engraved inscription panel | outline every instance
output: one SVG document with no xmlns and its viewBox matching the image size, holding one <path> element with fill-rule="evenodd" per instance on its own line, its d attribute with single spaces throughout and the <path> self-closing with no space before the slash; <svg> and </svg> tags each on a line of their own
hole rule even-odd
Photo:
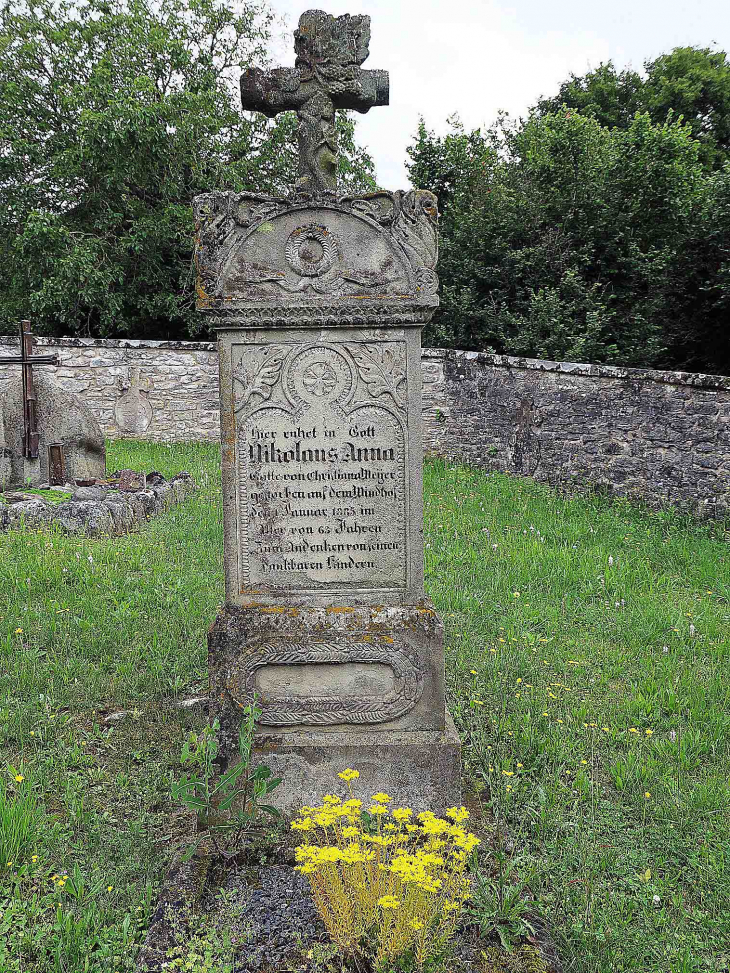
<svg viewBox="0 0 730 973">
<path fill-rule="evenodd" d="M 237 346 L 234 358 L 234 401 L 236 413 L 239 528 L 239 570 L 243 591 L 299 591 L 398 590 L 406 587 L 407 457 L 405 342 L 395 341 L 382 343 L 354 342 Z"/>
</svg>

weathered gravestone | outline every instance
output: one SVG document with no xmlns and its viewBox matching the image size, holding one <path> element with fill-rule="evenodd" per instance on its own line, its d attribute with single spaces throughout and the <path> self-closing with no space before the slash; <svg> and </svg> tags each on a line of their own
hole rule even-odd
<svg viewBox="0 0 730 973">
<path fill-rule="evenodd" d="M 274 794 L 283 808 L 311 802 L 337 783 L 336 773 L 349 766 L 359 769 L 365 789 L 386 790 L 415 805 L 439 807 L 459 800 L 459 740 L 444 704 L 443 628 L 423 589 L 420 331 L 437 307 L 437 201 L 430 192 L 379 192 L 357 197 L 337 196 L 334 112 L 338 106 L 364 110 L 388 102 L 388 73 L 360 69 L 368 53 L 369 18 L 303 13 L 296 37 L 296 68 L 245 72 L 241 82 L 243 106 L 273 115 L 289 108 L 299 111 L 300 181 L 289 199 L 242 193 L 215 193 L 196 198 L 198 306 L 219 333 L 225 540 L 226 604 L 209 633 L 209 662 L 214 714 L 221 720 L 223 753 L 235 756 L 241 709 L 257 694 L 262 710 L 255 752 L 285 781 Z"/>
<path fill-rule="evenodd" d="M 30 330 L 30 322 L 24 321 L 21 325 L 20 355 L 0 357 L 0 367 L 20 366 L 19 372 L 12 377 L 0 399 L 0 489 L 51 482 L 59 484 L 76 480 L 91 480 L 105 477 L 105 443 L 102 431 L 90 408 L 77 396 L 60 387 L 47 373 L 34 370 L 39 366 L 58 365 L 55 355 L 33 355 L 34 340 Z"/>
</svg>

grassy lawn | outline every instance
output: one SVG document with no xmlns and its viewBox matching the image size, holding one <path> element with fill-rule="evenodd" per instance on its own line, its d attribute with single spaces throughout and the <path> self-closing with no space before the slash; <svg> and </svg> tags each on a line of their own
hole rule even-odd
<svg viewBox="0 0 730 973">
<path fill-rule="evenodd" d="M 551 925 L 567 972 L 730 970 L 730 566 L 727 528 L 595 499 L 567 499 L 531 483 L 432 462 L 426 472 L 427 587 L 446 623 L 449 703 L 464 740 L 464 789 L 515 866 L 507 882 L 532 897 Z M 0 534 L 0 761 L 9 768 L 0 778 L 0 971 L 120 971 L 130 971 L 167 863 L 191 824 L 168 800 L 185 732 L 202 725 L 202 714 L 175 708 L 175 700 L 206 689 L 206 631 L 222 599 L 222 528 L 217 447 L 112 443 L 108 466 L 193 472 L 201 492 L 133 536 L 104 540 L 82 540 L 47 534 Z M 122 720 L 104 721 L 117 710 L 129 711 Z"/>
</svg>

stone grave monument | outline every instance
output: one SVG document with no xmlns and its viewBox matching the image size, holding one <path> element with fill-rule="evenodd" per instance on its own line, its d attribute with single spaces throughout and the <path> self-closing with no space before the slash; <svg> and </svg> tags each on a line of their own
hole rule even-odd
<svg viewBox="0 0 730 973">
<path fill-rule="evenodd" d="M 56 355 L 33 355 L 34 341 L 29 321 L 22 321 L 20 331 L 20 355 L 0 357 L 0 367 L 20 366 L 19 373 L 12 376 L 0 400 L 0 490 L 16 487 L 56 484 L 104 478 L 106 474 L 105 440 L 101 429 L 90 408 L 76 395 L 65 390 L 45 371 L 35 371 L 38 366 L 58 365 Z"/>
<path fill-rule="evenodd" d="M 358 769 L 364 795 L 381 789 L 416 807 L 437 809 L 459 801 L 460 744 L 444 702 L 443 628 L 423 588 L 420 332 L 437 307 L 437 199 L 424 191 L 337 195 L 336 108 L 367 109 L 388 103 L 388 73 L 360 68 L 368 53 L 370 18 L 307 11 L 295 33 L 296 67 L 269 71 L 247 70 L 241 79 L 242 107 L 271 115 L 295 109 L 299 116 L 300 177 L 289 199 L 226 191 L 197 197 L 194 204 L 197 232 L 198 305 L 219 335 L 226 586 L 226 604 L 209 632 L 209 661 L 213 714 L 221 721 L 221 752 L 234 759 L 242 708 L 256 695 L 262 710 L 254 753 L 285 781 L 272 796 L 285 809 L 315 801 L 340 783 L 335 775 L 347 767 Z"/>
</svg>

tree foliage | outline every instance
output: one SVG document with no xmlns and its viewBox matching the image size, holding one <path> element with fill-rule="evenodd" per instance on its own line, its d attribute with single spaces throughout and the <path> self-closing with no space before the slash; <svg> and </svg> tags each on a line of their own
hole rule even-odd
<svg viewBox="0 0 730 973">
<path fill-rule="evenodd" d="M 265 63 L 271 16 L 263 2 L 246 0 L 234 7 L 221 0 L 30 0 L 7 0 L 0 9 L 0 251 L 5 271 L 0 287 L 0 324 L 7 332 L 20 317 L 32 316 L 37 331 L 56 334 L 131 335 L 138 338 L 194 336 L 202 326 L 194 310 L 191 201 L 197 193 L 223 189 L 284 193 L 294 184 L 296 164 L 296 118 L 290 112 L 271 121 L 259 116 L 244 117 L 238 107 L 237 80 L 243 67 Z M 355 143 L 353 122 L 345 114 L 338 118 L 341 147 L 341 182 L 347 191 L 374 187 L 372 159 Z"/>
<path fill-rule="evenodd" d="M 591 114 L 560 108 L 512 126 L 505 118 L 490 131 L 465 132 L 457 123 L 445 137 L 437 137 L 422 124 L 410 151 L 412 180 L 421 187 L 444 191 L 440 265 L 442 307 L 425 338 L 434 344 L 556 359 L 713 371 L 730 370 L 730 343 L 726 325 L 730 292 L 730 165 L 709 174 L 700 159 L 702 145 L 693 136 L 692 124 L 670 119 L 657 124 L 648 113 L 634 115 L 624 126 L 607 127 Z"/>
<path fill-rule="evenodd" d="M 730 157 L 730 62 L 724 51 L 693 47 L 677 47 L 669 53 L 645 62 L 645 75 L 630 69 L 618 72 L 611 61 L 582 76 L 571 75 L 554 97 L 540 99 L 534 113 L 541 115 L 553 113 L 565 107 L 593 116 L 604 126 L 628 129 L 636 113 L 647 113 L 656 124 L 680 117 L 689 125 L 693 136 L 700 144 L 699 158 L 709 170 L 720 170 Z"/>
</svg>

